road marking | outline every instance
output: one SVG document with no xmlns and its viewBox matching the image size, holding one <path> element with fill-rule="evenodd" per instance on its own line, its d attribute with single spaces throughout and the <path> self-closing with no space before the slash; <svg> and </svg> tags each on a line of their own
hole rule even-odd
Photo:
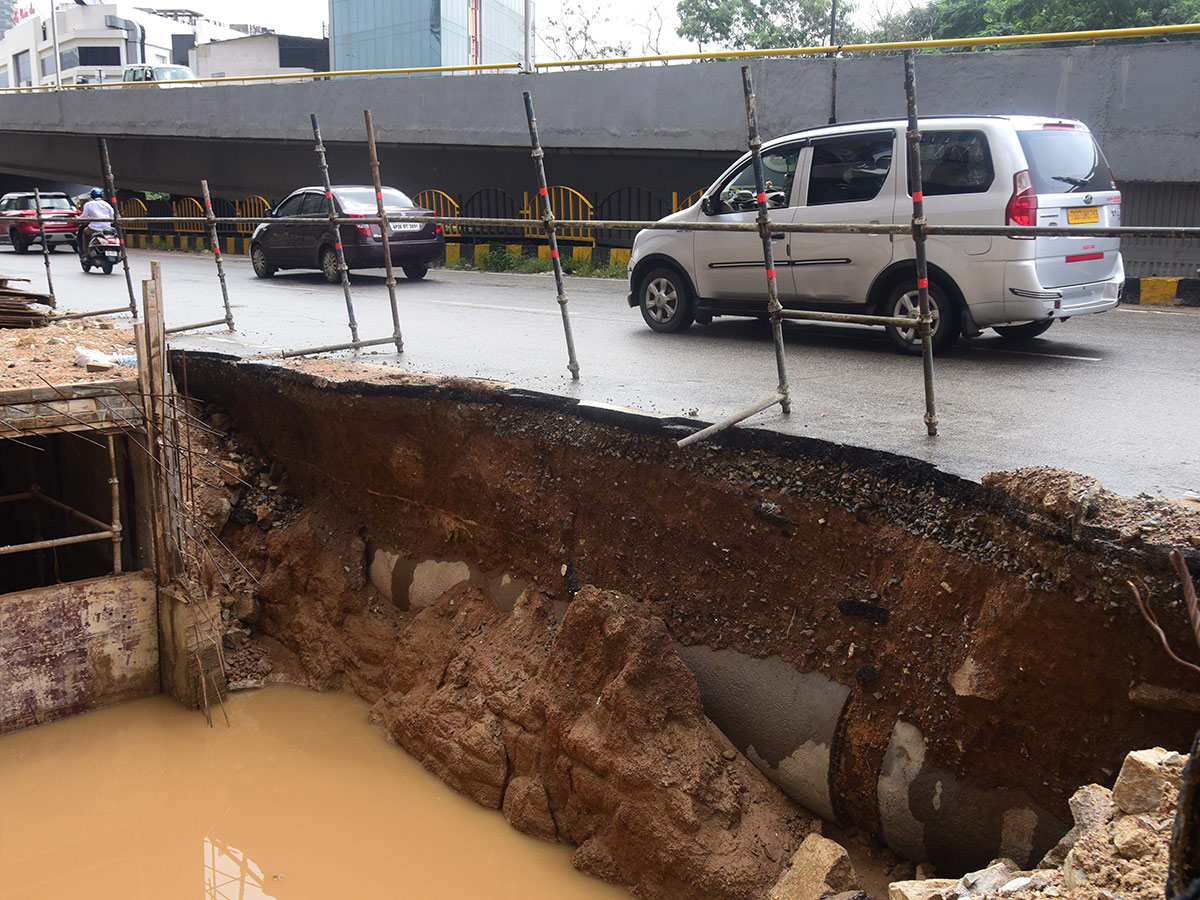
<svg viewBox="0 0 1200 900">
<path fill-rule="evenodd" d="M 1191 309 L 1191 311 L 1175 310 L 1153 309 L 1135 309 L 1122 307 L 1115 311 L 1122 312 L 1160 315 L 1194 316 L 1200 313 L 1200 310 Z"/>
<path fill-rule="evenodd" d="M 498 304 L 471 303 L 460 301 L 451 301 L 423 298 L 417 302 L 477 309 L 486 309 L 502 311 L 514 311 L 560 317 L 561 311 L 554 309 L 547 309 L 531 308 Z M 625 317 L 602 316 L 570 311 L 571 318 L 589 319 L 599 321 L 621 322 L 626 321 Z"/>
<path fill-rule="evenodd" d="M 1046 353 L 1008 349 L 1004 349 L 987 347 L 972 347 L 971 349 L 978 350 L 983 352 L 1002 353 L 1048 358 L 1053 358 L 1080 361 L 1104 361 L 1102 358 L 1062 354 Z"/>
</svg>

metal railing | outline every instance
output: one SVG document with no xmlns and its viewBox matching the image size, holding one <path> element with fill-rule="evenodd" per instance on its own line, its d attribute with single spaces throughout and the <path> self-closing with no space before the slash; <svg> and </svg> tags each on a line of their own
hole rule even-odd
<svg viewBox="0 0 1200 900">
<path fill-rule="evenodd" d="M 652 64 L 687 63 L 726 60 L 745 60 L 844 54 L 868 54 L 963 48 L 970 50 L 986 47 L 1127 40 L 1200 34 L 1200 23 L 1188 24 L 1063 32 L 1001 35 L 915 41 L 899 41 L 751 50 L 722 50 L 692 53 L 647 55 L 538 62 L 534 64 L 534 72 L 585 67 L 621 67 Z M 403 76 L 482 74 L 507 72 L 525 73 L 520 62 L 447 66 L 349 70 L 263 75 L 206 77 L 177 82 L 114 82 L 72 85 L 30 85 L 0 88 L 0 94 L 74 90 L 137 89 L 232 84 L 282 83 Z"/>
<path fill-rule="evenodd" d="M 914 53 L 907 50 L 903 58 L 907 114 L 907 167 L 913 175 L 912 215 L 909 224 L 801 223 L 771 221 L 766 198 L 755 97 L 748 65 L 742 68 L 749 146 L 754 169 L 757 216 L 753 222 L 607 220 L 588 218 L 555 218 L 555 194 L 547 182 L 530 91 L 523 92 L 537 179 L 541 228 L 549 244 L 568 355 L 568 368 L 574 380 L 580 377 L 557 238 L 559 234 L 572 235 L 586 229 L 697 231 L 758 234 L 762 242 L 763 263 L 778 382 L 773 392 L 735 415 L 692 434 L 677 443 L 685 447 L 778 404 L 785 415 L 790 412 L 792 397 L 787 377 L 782 321 L 793 320 L 882 325 L 912 331 L 920 336 L 925 402 L 924 420 L 929 436 L 937 435 L 938 418 L 934 396 L 931 308 L 924 250 L 927 237 L 943 235 L 979 235 L 1016 237 L 1063 236 L 1063 228 L 1013 225 L 931 225 L 924 216 L 920 151 L 920 122 L 917 113 Z M 908 236 L 914 240 L 912 282 L 918 299 L 916 315 L 851 314 L 784 309 L 779 299 L 771 238 L 779 233 Z M 394 327 L 392 337 L 359 340 L 345 262 L 340 253 L 338 262 L 352 337 L 350 342 L 281 352 L 287 358 L 395 342 L 398 353 L 403 352 L 393 278 L 387 279 Z M 406 221 L 438 224 L 470 232 L 494 230 L 522 233 L 531 219 L 517 216 L 448 216 L 432 214 L 406 217 Z M 1077 226 L 1070 227 L 1072 237 L 1200 239 L 1200 227 Z M 299 223 L 313 225 L 311 217 L 216 217 L 210 209 L 204 220 L 214 234 L 216 224 Z M 330 205 L 327 228 L 339 237 L 341 226 L 375 224 L 386 230 L 388 219 L 381 205 L 376 216 L 337 216 Z M 321 136 L 314 115 L 312 131 L 328 196 L 330 189 Z M 367 112 L 368 147 L 379 195 L 378 164 L 370 118 Z M 112 192 L 112 180 L 105 141 L 100 139 L 107 188 Z M 177 221 L 173 217 L 129 217 L 128 222 L 150 224 Z M 535 212 L 527 201 L 526 217 Z M 80 224 L 99 220 L 79 218 Z"/>
</svg>

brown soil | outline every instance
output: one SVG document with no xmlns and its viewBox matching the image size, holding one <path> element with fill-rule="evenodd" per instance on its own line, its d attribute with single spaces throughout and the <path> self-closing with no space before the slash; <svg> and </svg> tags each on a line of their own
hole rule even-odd
<svg viewBox="0 0 1200 900">
<path fill-rule="evenodd" d="M 486 575 L 508 572 L 529 582 L 532 596 L 563 602 L 589 582 L 634 598 L 680 643 L 732 648 L 755 657 L 778 655 L 801 671 L 820 671 L 850 687 L 832 785 L 840 819 L 877 831 L 875 787 L 891 727 L 899 717 L 920 727 L 937 766 L 975 784 L 1016 786 L 1066 822 L 1066 799 L 1082 782 L 1110 780 L 1127 749 L 1145 745 L 1184 746 L 1196 724 L 1194 714 L 1135 706 L 1128 696 L 1132 684 L 1177 685 L 1181 682 L 1129 600 L 1126 578 L 1143 579 L 1164 601 L 1179 594 L 1152 532 L 1122 544 L 1107 526 L 1063 520 L 1015 493 L 973 486 L 912 463 L 814 444 L 775 444 L 776 436 L 747 433 L 738 447 L 711 445 L 680 455 L 664 437 L 509 401 L 489 385 L 400 380 L 377 372 L 344 390 L 279 367 L 217 367 L 189 355 L 192 388 L 229 409 L 242 437 L 258 446 L 239 450 L 244 496 L 235 499 L 227 539 L 262 581 L 262 629 L 290 653 L 289 666 L 317 686 L 348 688 L 381 703 L 380 717 L 403 744 L 421 729 L 404 725 L 459 709 L 426 684 L 421 702 L 395 700 L 385 647 L 400 646 L 406 615 L 372 594 L 363 577 L 366 541 L 386 540 L 412 559 L 472 559 Z M 510 755 L 502 722 L 488 735 L 471 734 L 482 762 L 441 745 L 413 750 L 464 779 L 462 789 L 498 800 L 485 764 L 498 739 Z M 482 599 L 463 597 L 475 635 L 498 658 L 502 626 Z M 498 674 L 474 653 L 459 663 L 465 698 L 488 695 Z M 959 695 L 948 680 L 969 656 L 987 661 L 988 681 L 975 694 Z M 887 609 L 886 625 L 846 616 L 838 604 L 849 597 Z M 1188 631 L 1182 613 L 1170 606 L 1158 616 L 1179 647 Z M 552 803 L 554 771 L 539 775 Z M 571 753 L 555 739 L 537 752 Z M 533 608 L 553 620 L 554 609 L 538 598 Z M 282 541 L 310 548 L 289 556 Z"/>
<path fill-rule="evenodd" d="M 44 387 L 46 382 L 57 385 L 102 381 L 110 379 L 136 377 L 136 368 L 116 367 L 106 372 L 90 373 L 84 368 L 75 365 L 76 347 L 80 346 L 111 354 L 135 353 L 133 331 L 115 324 L 115 320 L 99 317 L 59 322 L 44 328 L 28 329 L 0 329 L 0 389 Z"/>
</svg>

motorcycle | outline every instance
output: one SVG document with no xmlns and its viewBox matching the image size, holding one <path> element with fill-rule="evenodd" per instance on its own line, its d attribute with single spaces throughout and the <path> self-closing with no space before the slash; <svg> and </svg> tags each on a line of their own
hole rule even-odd
<svg viewBox="0 0 1200 900">
<path fill-rule="evenodd" d="M 84 272 L 90 272 L 93 266 L 100 268 L 105 275 L 111 274 L 115 265 L 121 259 L 121 245 L 115 228 L 107 227 L 102 230 L 93 232 L 80 254 L 80 263 Z"/>
</svg>

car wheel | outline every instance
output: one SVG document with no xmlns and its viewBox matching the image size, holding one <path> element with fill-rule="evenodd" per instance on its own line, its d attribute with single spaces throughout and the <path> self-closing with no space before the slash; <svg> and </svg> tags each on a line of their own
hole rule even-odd
<svg viewBox="0 0 1200 900">
<path fill-rule="evenodd" d="M 251 258 L 253 270 L 256 276 L 260 278 L 269 278 L 273 276 L 277 270 L 275 266 L 271 265 L 264 249 L 258 244 L 254 244 L 251 249 Z"/>
<path fill-rule="evenodd" d="M 938 284 L 931 282 L 929 288 L 929 298 L 931 318 L 931 341 L 934 352 L 941 352 L 953 346 L 959 336 L 960 327 L 958 309 Z M 919 313 L 919 293 L 910 283 L 901 283 L 892 290 L 884 304 L 883 315 L 915 318 Z M 917 327 L 899 328 L 889 325 L 884 328 L 895 347 L 903 351 L 916 354 L 921 353 L 921 340 Z"/>
<path fill-rule="evenodd" d="M 402 267 L 403 274 L 410 280 L 418 281 L 424 278 L 429 271 L 429 267 L 424 264 L 418 264 L 414 265 L 406 265 Z"/>
<path fill-rule="evenodd" d="M 327 247 L 322 251 L 321 258 L 321 270 L 325 281 L 331 284 L 338 284 L 341 280 L 341 274 L 337 254 L 333 247 Z"/>
<path fill-rule="evenodd" d="M 29 246 L 29 242 L 22 237 L 15 228 L 10 231 L 10 240 L 16 253 L 21 254 L 27 253 Z"/>
<path fill-rule="evenodd" d="M 674 268 L 656 267 L 647 272 L 639 282 L 637 297 L 644 320 L 651 329 L 664 333 L 680 332 L 688 328 L 694 321 L 693 305 L 689 288 L 684 278 Z"/>
<path fill-rule="evenodd" d="M 1001 337 L 1011 340 L 1028 340 L 1039 336 L 1047 331 L 1053 325 L 1055 320 L 1049 319 L 1044 321 L 1030 322 L 1022 325 L 1010 326 L 993 326 L 993 330 L 997 332 Z"/>
</svg>

